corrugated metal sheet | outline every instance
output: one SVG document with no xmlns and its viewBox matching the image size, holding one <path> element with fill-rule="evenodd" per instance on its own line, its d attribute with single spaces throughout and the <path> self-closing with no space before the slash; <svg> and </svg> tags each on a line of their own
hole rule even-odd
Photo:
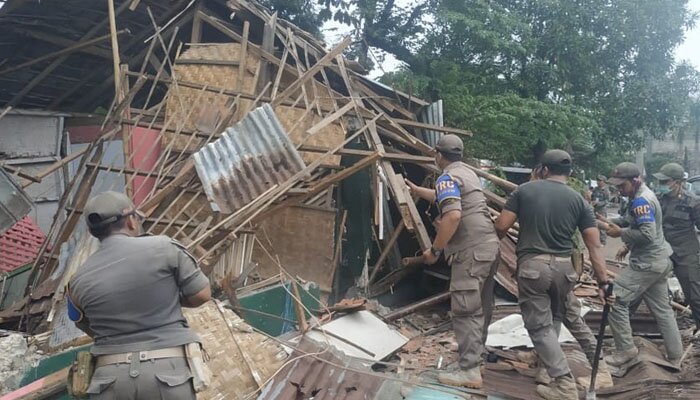
<svg viewBox="0 0 700 400">
<path fill-rule="evenodd" d="M 418 118 L 419 121 L 425 123 L 438 126 L 444 126 L 443 113 L 443 100 L 439 100 L 436 102 L 432 103 L 428 106 L 422 108 Z M 444 133 L 432 130 L 424 130 L 422 132 L 422 140 L 430 146 L 434 147 L 439 139 L 444 135 Z"/>
<path fill-rule="evenodd" d="M 27 215 L 33 206 L 31 200 L 16 182 L 0 167 L 0 233 L 4 232 Z"/>
<path fill-rule="evenodd" d="M 274 185 L 284 181 L 305 167 L 304 162 L 289 138 L 269 104 L 265 104 L 249 113 L 236 125 L 227 129 L 218 140 L 205 146 L 194 155 L 196 169 L 214 211 L 229 213 L 241 208 Z"/>
<path fill-rule="evenodd" d="M 314 357 L 303 356 L 288 364 L 278 373 L 271 380 L 262 390 L 258 400 L 290 400 L 303 399 L 326 400 L 360 400 L 375 399 L 384 381 L 382 377 L 372 374 L 368 366 L 358 363 L 330 349 Z M 297 349 L 305 353 L 317 353 L 324 347 L 303 337 Z M 290 358 L 299 357 L 300 353 L 294 352 Z M 367 370 L 366 374 L 352 370 Z M 401 398 L 396 396 L 387 398 Z"/>
</svg>

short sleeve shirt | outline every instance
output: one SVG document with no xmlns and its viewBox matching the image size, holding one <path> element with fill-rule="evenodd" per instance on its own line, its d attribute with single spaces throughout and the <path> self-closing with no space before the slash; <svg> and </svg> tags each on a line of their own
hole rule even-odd
<svg viewBox="0 0 700 400">
<path fill-rule="evenodd" d="M 189 329 L 180 307 L 180 298 L 191 296 L 206 288 L 209 283 L 207 278 L 199 268 L 191 255 L 178 243 L 165 236 L 131 237 L 123 235 L 113 235 L 103 240 L 97 252 L 90 256 L 72 278 L 69 284 L 70 298 L 82 312 L 94 334 L 95 343 L 92 354 L 108 354 L 152 350 L 176 346 L 198 341 L 197 335 Z"/>
<path fill-rule="evenodd" d="M 520 259 L 543 254 L 550 254 L 558 256 L 569 256 L 574 246 L 572 238 L 577 229 L 582 232 L 588 228 L 597 227 L 592 207 L 584 200 L 582 196 L 563 183 L 551 180 L 539 180 L 526 183 L 513 192 L 506 202 L 505 209 L 517 214 L 520 227 L 520 233 L 517 248 L 517 254 Z"/>
</svg>

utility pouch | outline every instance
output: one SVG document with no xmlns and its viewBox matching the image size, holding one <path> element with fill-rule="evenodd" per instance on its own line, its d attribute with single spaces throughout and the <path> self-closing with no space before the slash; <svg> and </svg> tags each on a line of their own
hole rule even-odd
<svg viewBox="0 0 700 400">
<path fill-rule="evenodd" d="M 202 348 L 200 343 L 196 342 L 185 344 L 185 349 L 187 362 L 193 377 L 193 386 L 196 393 L 203 391 L 210 385 L 211 373 L 208 367 L 205 363 L 208 358 Z"/>
<path fill-rule="evenodd" d="M 87 391 L 91 381 L 95 368 L 95 359 L 89 351 L 82 351 L 77 353 L 76 357 L 69 371 L 67 383 L 67 389 L 69 394 L 75 398 L 87 398 L 88 396 Z"/>
</svg>

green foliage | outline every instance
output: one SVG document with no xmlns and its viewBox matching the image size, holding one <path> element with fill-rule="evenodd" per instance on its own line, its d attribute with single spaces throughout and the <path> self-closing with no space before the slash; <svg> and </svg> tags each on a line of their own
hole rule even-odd
<svg viewBox="0 0 700 400">
<path fill-rule="evenodd" d="M 466 142 L 469 155 L 503 163 L 520 162 L 531 166 L 547 148 L 564 148 L 572 153 L 578 166 L 594 173 L 608 173 L 619 160 L 629 158 L 629 152 L 638 148 L 647 136 L 660 137 L 671 131 L 686 130 L 692 121 L 691 94 L 699 89 L 697 71 L 686 65 L 673 65 L 673 50 L 683 39 L 684 30 L 693 26 L 697 16 L 689 12 L 685 0 L 594 0 L 580 1 L 558 0 L 539 1 L 505 0 L 438 0 L 431 12 L 432 22 L 424 27 L 424 36 L 407 41 L 419 46 L 409 57 L 401 57 L 402 52 L 393 52 L 408 65 L 403 71 L 383 76 L 382 81 L 429 100 L 444 99 L 447 124 L 472 130 L 476 134 Z"/>
<path fill-rule="evenodd" d="M 672 162 L 678 163 L 679 161 L 675 154 L 671 153 L 658 153 L 645 158 L 645 168 L 648 179 L 650 180 L 652 179 L 651 175 L 660 171 L 661 167 L 666 164 Z"/>
</svg>

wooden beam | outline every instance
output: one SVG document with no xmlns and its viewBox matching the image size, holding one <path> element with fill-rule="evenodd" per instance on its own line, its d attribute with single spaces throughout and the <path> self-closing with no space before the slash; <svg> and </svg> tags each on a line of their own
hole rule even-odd
<svg viewBox="0 0 700 400">
<path fill-rule="evenodd" d="M 75 45 L 49 54 L 39 57 L 27 62 L 5 69 L 0 71 L 0 76 L 19 70 L 24 69 L 32 65 L 56 58 L 69 55 L 82 49 L 104 41 L 110 38 L 110 35 L 106 35 L 80 42 Z M 114 33 L 117 35 L 121 35 L 130 32 L 126 29 Z"/>
<path fill-rule="evenodd" d="M 20 103 L 23 98 L 40 83 L 55 69 L 67 59 L 69 55 L 64 55 L 56 59 L 39 74 L 35 77 L 18 93 L 8 102 L 8 106 L 14 106 Z M 95 25 L 84 35 L 79 39 L 83 41 L 91 38 L 105 27 L 108 23 L 108 17 L 101 22 Z M 118 15 L 128 8 L 129 2 L 124 1 L 115 12 Z"/>
<path fill-rule="evenodd" d="M 117 102 L 121 101 L 120 94 L 122 92 L 123 88 L 121 84 L 120 61 L 119 46 L 117 38 L 116 19 L 114 0 L 107 0 L 108 8 L 108 14 L 110 30 L 110 34 L 112 51 L 115 94 L 117 98 Z"/>
<path fill-rule="evenodd" d="M 372 271 L 368 281 L 368 285 L 371 285 L 374 281 L 385 260 L 386 260 L 401 234 L 405 228 L 405 224 L 401 220 L 393 231 L 391 236 L 385 245 Z"/>
<path fill-rule="evenodd" d="M 284 90 L 280 95 L 275 97 L 271 104 L 273 108 L 281 104 L 283 100 L 290 96 L 300 88 L 305 83 L 312 78 L 333 59 L 338 55 L 351 43 L 351 37 L 347 37 L 341 42 L 335 48 L 321 58 L 318 62 Z"/>
<path fill-rule="evenodd" d="M 56 35 L 52 35 L 29 29 L 18 27 L 13 27 L 12 30 L 19 33 L 27 35 L 41 41 L 59 46 L 68 48 L 79 45 L 79 42 Z M 111 60 L 112 56 L 110 51 L 95 45 L 82 48 L 78 51 Z"/>
<path fill-rule="evenodd" d="M 416 121 L 404 119 L 400 119 L 394 118 L 394 121 L 404 126 L 437 131 L 465 136 L 472 136 L 472 132 L 456 128 L 447 127 L 424 123 Z"/>
<path fill-rule="evenodd" d="M 202 20 L 198 13 L 201 9 L 201 1 L 196 5 L 195 12 L 193 18 L 192 29 L 191 34 L 190 43 L 200 43 L 202 35 Z"/>
<path fill-rule="evenodd" d="M 247 60 L 247 51 L 249 32 L 250 23 L 246 20 L 243 26 L 243 37 L 241 42 L 241 46 L 239 54 L 239 63 L 238 74 L 235 88 L 237 92 L 241 93 L 242 91 L 246 70 L 245 68 Z"/>
<path fill-rule="evenodd" d="M 64 391 L 66 387 L 69 371 L 71 367 L 67 367 L 58 371 L 48 375 L 3 396 L 2 399 L 13 400 L 34 400 L 50 398 Z"/>
</svg>

